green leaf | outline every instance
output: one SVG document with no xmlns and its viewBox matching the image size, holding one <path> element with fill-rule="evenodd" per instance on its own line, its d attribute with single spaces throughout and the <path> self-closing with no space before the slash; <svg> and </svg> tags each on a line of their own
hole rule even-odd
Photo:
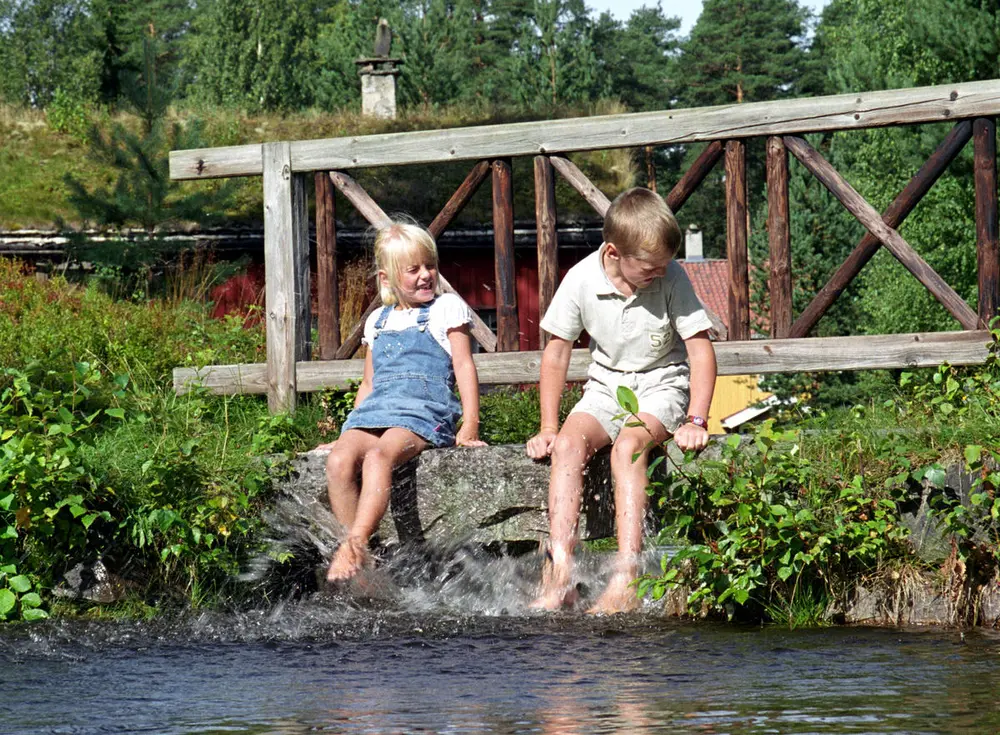
<svg viewBox="0 0 1000 735">
<path fill-rule="evenodd" d="M 789 566 L 783 566 L 778 569 L 777 575 L 782 581 L 786 581 L 794 572 L 793 568 Z"/>
<path fill-rule="evenodd" d="M 0 498 L 0 509 L 5 511 L 9 510 L 16 496 L 12 493 L 4 497 Z"/>
<path fill-rule="evenodd" d="M 788 509 L 784 506 L 779 504 L 775 504 L 770 506 L 770 512 L 772 515 L 780 517 L 788 514 Z"/>
<path fill-rule="evenodd" d="M 25 621 L 32 621 L 49 618 L 48 613 L 41 609 L 35 608 L 32 608 L 23 610 L 22 615 Z"/>
<path fill-rule="evenodd" d="M 124 409 L 120 408 L 109 408 L 105 410 L 105 414 L 114 418 L 121 419 L 125 419 L 125 414 Z"/>
<path fill-rule="evenodd" d="M 0 589 L 0 617 L 5 616 L 12 610 L 13 610 L 16 604 L 16 595 L 8 589 Z"/>
<path fill-rule="evenodd" d="M 625 410 L 632 414 L 637 414 L 639 410 L 637 399 L 633 391 L 626 386 L 619 386 L 616 393 L 618 404 Z"/>
<path fill-rule="evenodd" d="M 19 593 L 25 593 L 31 590 L 32 584 L 29 578 L 23 575 L 18 575 L 9 579 L 8 584 L 13 590 Z"/>
<path fill-rule="evenodd" d="M 40 595 L 34 592 L 30 592 L 21 596 L 20 601 L 23 608 L 36 608 L 41 606 L 42 602 Z"/>
<path fill-rule="evenodd" d="M 934 488 L 943 488 L 945 483 L 946 474 L 944 468 L 932 467 L 927 470 L 924 475 L 924 479 Z"/>
<path fill-rule="evenodd" d="M 982 455 L 983 447 L 979 445 L 967 445 L 964 450 L 964 455 L 967 463 L 970 465 L 977 463 L 980 459 Z"/>
</svg>

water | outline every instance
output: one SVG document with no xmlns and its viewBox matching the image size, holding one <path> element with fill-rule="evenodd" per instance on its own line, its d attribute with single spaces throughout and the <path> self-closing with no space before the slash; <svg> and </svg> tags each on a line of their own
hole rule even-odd
<svg viewBox="0 0 1000 735">
<path fill-rule="evenodd" d="M 409 589 L 375 586 L 376 599 L 321 593 L 254 612 L 189 614 L 154 622 L 59 621 L 0 628 L 0 734 L 74 733 L 475 733 L 564 735 L 590 733 L 988 733 L 1000 732 L 1000 635 L 991 631 L 902 630 L 834 628 L 796 631 L 666 619 L 652 612 L 595 619 L 578 613 L 536 614 L 527 611 L 515 564 L 504 559 L 478 568 L 479 586 L 448 570 Z"/>
</svg>

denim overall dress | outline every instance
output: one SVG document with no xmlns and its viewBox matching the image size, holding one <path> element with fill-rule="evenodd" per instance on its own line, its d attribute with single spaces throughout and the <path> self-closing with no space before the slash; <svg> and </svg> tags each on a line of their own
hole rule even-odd
<svg viewBox="0 0 1000 735">
<path fill-rule="evenodd" d="M 436 447 L 450 446 L 455 443 L 455 432 L 462 406 L 454 393 L 455 379 L 452 360 L 428 329 L 430 303 L 420 306 L 416 326 L 397 331 L 382 330 L 392 308 L 385 306 L 374 326 L 375 335 L 370 346 L 373 366 L 372 391 L 356 409 L 350 413 L 341 430 L 400 427 L 410 430 Z"/>
</svg>

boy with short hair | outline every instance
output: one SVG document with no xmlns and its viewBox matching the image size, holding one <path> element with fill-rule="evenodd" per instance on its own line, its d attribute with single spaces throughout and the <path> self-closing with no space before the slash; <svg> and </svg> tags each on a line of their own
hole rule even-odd
<svg viewBox="0 0 1000 735">
<path fill-rule="evenodd" d="M 618 551 L 610 583 L 589 612 L 610 613 L 635 609 L 640 602 L 630 584 L 637 575 L 645 518 L 648 455 L 651 447 L 664 443 L 671 434 L 680 449 L 701 450 L 708 443 L 707 418 L 716 379 L 715 353 L 707 332 L 712 325 L 681 266 L 674 261 L 683 237 L 671 209 L 658 194 L 642 187 L 624 191 L 613 201 L 605 217 L 602 247 L 573 267 L 561 283 L 540 325 L 552 336 L 543 354 L 540 372 L 541 430 L 525 445 L 528 456 L 537 459 L 552 455 L 549 495 L 550 540 L 540 595 L 533 606 L 552 610 L 575 602 L 572 563 L 586 465 L 598 450 L 613 442 L 611 461 L 615 492 Z M 558 410 L 573 344 L 584 330 L 590 335 L 591 363 L 583 396 L 559 430 Z M 617 401 L 617 389 L 624 384 L 636 394 L 642 426 L 630 426 Z"/>
</svg>

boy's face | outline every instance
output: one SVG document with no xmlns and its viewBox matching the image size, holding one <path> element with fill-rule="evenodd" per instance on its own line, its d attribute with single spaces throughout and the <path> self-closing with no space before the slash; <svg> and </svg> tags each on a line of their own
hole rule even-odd
<svg viewBox="0 0 1000 735">
<path fill-rule="evenodd" d="M 648 255 L 638 256 L 622 255 L 614 245 L 608 243 L 608 254 L 618 259 L 618 264 L 621 276 L 629 283 L 637 289 L 645 288 L 655 280 L 664 276 L 668 265 L 672 258 L 668 255 Z"/>
</svg>

